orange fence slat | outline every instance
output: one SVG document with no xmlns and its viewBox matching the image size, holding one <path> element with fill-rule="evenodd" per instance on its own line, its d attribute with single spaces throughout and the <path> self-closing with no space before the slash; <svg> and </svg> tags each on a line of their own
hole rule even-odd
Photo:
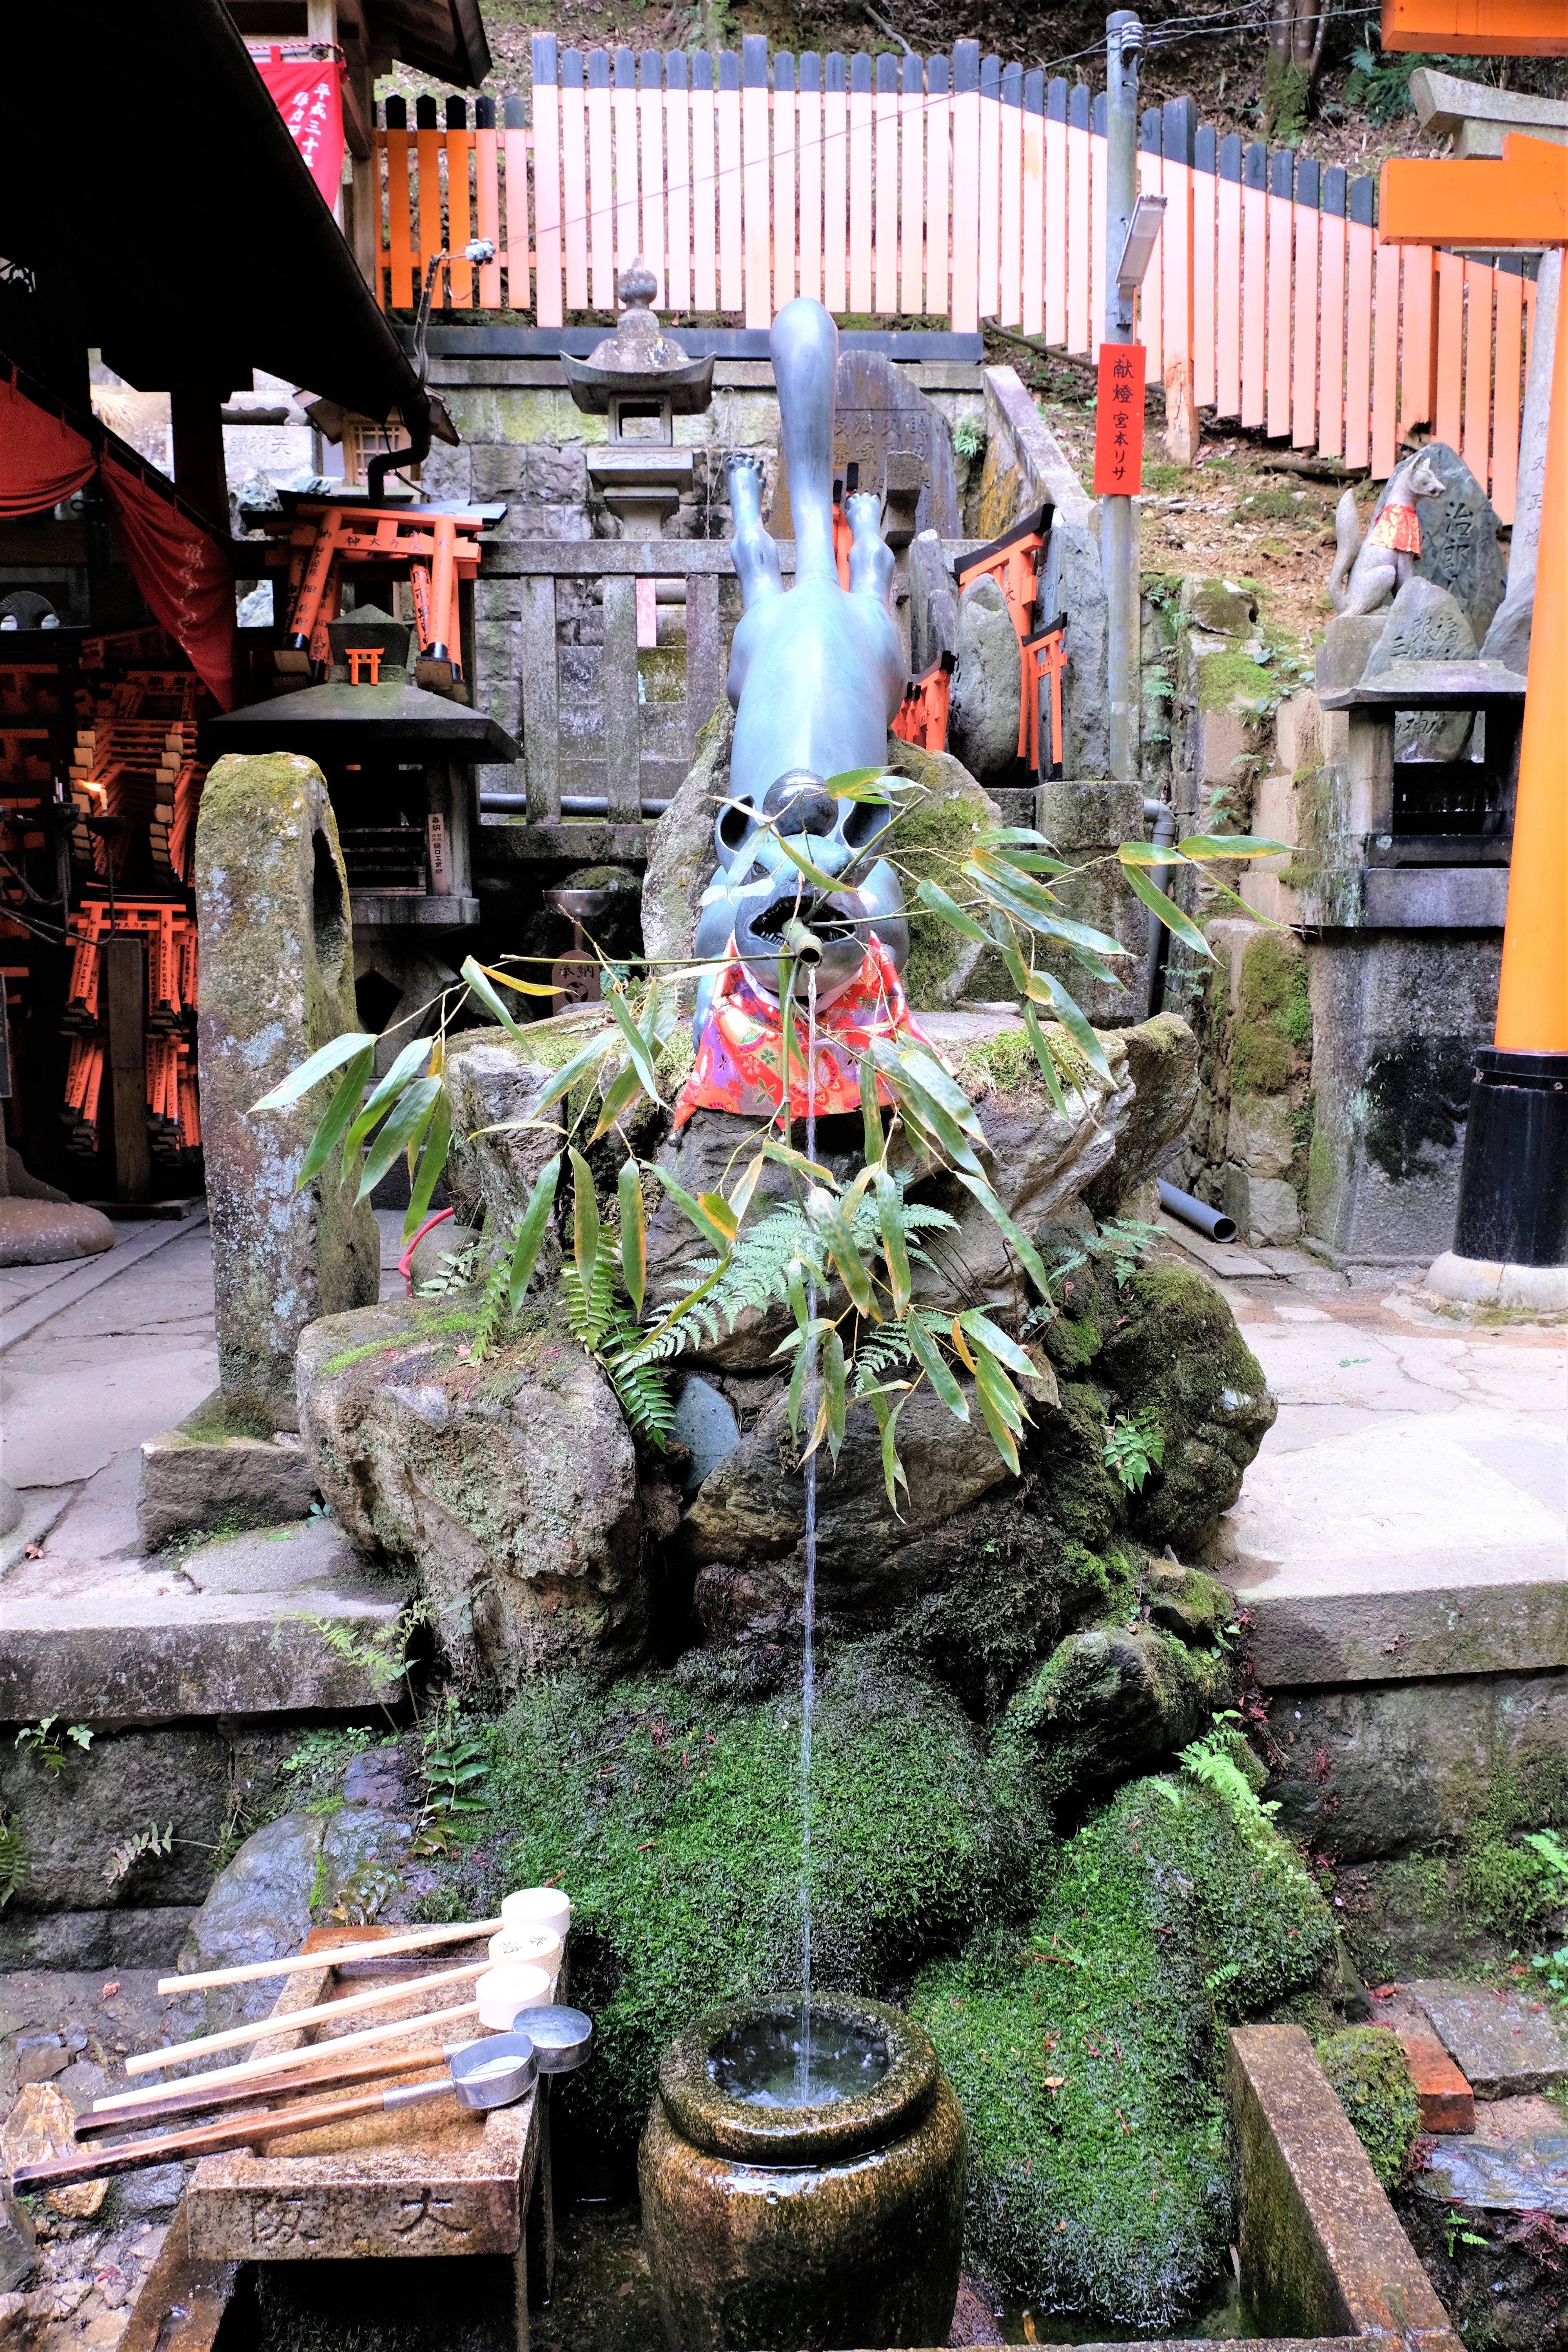
<svg viewBox="0 0 1568 2352">
<path fill-rule="evenodd" d="M 1045 340 L 1049 346 L 1068 345 L 1068 131 L 1065 117 L 1066 85 L 1053 82 L 1047 93 L 1045 129 L 1044 247 L 1045 258 Z"/>
<path fill-rule="evenodd" d="M 1437 270 L 1437 371 L 1434 424 L 1436 437 L 1458 450 L 1461 436 L 1463 362 L 1464 263 L 1458 256 L 1440 251 Z"/>
<path fill-rule="evenodd" d="M 923 79 L 919 58 L 906 58 L 903 63 L 903 85 L 900 97 L 900 310 L 910 317 L 924 314 L 924 218 L 923 206 L 924 155 L 923 125 L 924 103 Z"/>
<path fill-rule="evenodd" d="M 587 59 L 589 80 L 585 99 L 589 177 L 589 223 L 594 309 L 614 315 L 616 308 L 614 238 L 614 127 L 611 90 L 608 84 L 609 58 L 605 51 L 590 51 Z"/>
<path fill-rule="evenodd" d="M 1461 457 L 1479 482 L 1487 486 L 1490 473 L 1493 353 L 1493 269 L 1486 264 L 1467 260 L 1464 264 L 1466 297 L 1466 348 L 1462 436 L 1458 445 Z"/>
<path fill-rule="evenodd" d="M 1520 276 L 1500 267 L 1495 276 L 1496 345 L 1492 412 L 1492 459 L 1490 497 L 1500 520 L 1511 524 L 1514 516 L 1520 439 L 1522 345 L 1522 281 Z"/>
<path fill-rule="evenodd" d="M 449 128 L 446 133 L 447 226 L 445 243 L 452 258 L 447 265 L 453 303 L 459 308 L 472 308 L 474 295 L 474 266 L 458 258 L 472 241 L 472 209 L 469 167 L 473 134 L 466 129 Z"/>
<path fill-rule="evenodd" d="M 719 86 L 716 96 L 718 217 L 719 221 L 719 310 L 740 312 L 744 306 L 744 281 L 742 203 L 742 149 L 739 62 L 733 52 L 724 51 L 719 55 Z"/>
<path fill-rule="evenodd" d="M 1342 212 L 1325 208 L 1321 218 L 1320 240 L 1320 288 L 1321 350 L 1319 377 L 1319 451 L 1325 456 L 1339 457 L 1343 452 L 1345 411 L 1344 395 L 1346 224 Z"/>
<path fill-rule="evenodd" d="M 561 110 L 563 236 L 565 307 L 570 310 L 589 308 L 588 219 L 586 121 L 581 53 L 567 52 L 562 61 Z"/>
<path fill-rule="evenodd" d="M 782 55 L 775 61 L 775 88 L 773 103 L 773 272 L 775 300 L 780 308 L 796 293 L 796 111 L 793 58 Z"/>
<path fill-rule="evenodd" d="M 1434 294 L 1435 253 L 1431 247 L 1407 246 L 1401 248 L 1402 307 L 1400 368 L 1399 426 L 1402 435 L 1415 425 L 1431 421 L 1435 386 Z"/>
<path fill-rule="evenodd" d="M 949 66 L 947 58 L 934 56 L 928 64 L 929 89 L 925 123 L 926 158 L 926 315 L 945 316 L 950 310 L 950 244 L 952 189 L 951 164 L 952 110 Z"/>
<path fill-rule="evenodd" d="M 1294 447 L 1306 450 L 1315 444 L 1318 429 L 1317 402 L 1320 275 L 1320 215 L 1316 203 L 1298 203 L 1295 208 L 1294 345 L 1291 403 L 1291 437 Z"/>
<path fill-rule="evenodd" d="M 693 82 L 690 102 L 693 307 L 700 313 L 712 313 L 718 310 L 716 213 L 717 208 L 715 98 L 711 58 L 700 51 L 694 59 Z"/>
<path fill-rule="evenodd" d="M 847 310 L 848 220 L 848 158 L 847 81 L 846 60 L 834 52 L 827 57 L 823 107 L 823 304 L 837 315 Z"/>
<path fill-rule="evenodd" d="M 798 173 L 799 292 L 802 297 L 822 299 L 822 107 L 820 58 L 808 54 L 799 58 L 800 89 L 797 107 Z"/>
<path fill-rule="evenodd" d="M 1244 183 L 1242 196 L 1242 298 L 1241 421 L 1244 427 L 1263 427 L 1266 422 L 1267 299 L 1267 192 L 1261 185 Z"/>
<path fill-rule="evenodd" d="M 1022 268 L 1021 321 L 1024 334 L 1039 337 L 1045 326 L 1045 160 L 1044 75 L 1034 71 L 1026 79 L 1021 154 Z"/>
<path fill-rule="evenodd" d="M 421 289 L 428 259 L 443 249 L 441 170 L 443 134 L 438 128 L 416 130 L 415 139 L 417 160 L 417 203 L 416 295 Z"/>
<path fill-rule="evenodd" d="M 391 129 L 384 133 L 387 165 L 390 281 L 389 305 L 393 308 L 411 307 L 415 299 L 411 223 L 410 137 L 405 129 Z"/>
<path fill-rule="evenodd" d="M 1352 218 L 1346 225 L 1347 266 L 1344 462 L 1351 467 L 1367 466 L 1370 458 L 1371 375 L 1373 229 L 1369 223 Z"/>
<path fill-rule="evenodd" d="M 977 303 L 981 319 L 996 319 L 999 308 L 1000 227 L 1000 62 L 993 57 L 982 58 L 979 106 L 979 167 L 977 268 Z"/>
<path fill-rule="evenodd" d="M 1138 306 L 1138 339 L 1146 347 L 1149 382 L 1158 384 L 1163 378 L 1163 257 L 1164 227 L 1163 223 L 1140 295 Z M 1139 193 L 1157 196 L 1163 193 L 1163 159 L 1140 149 L 1137 159 Z"/>
<path fill-rule="evenodd" d="M 1399 341 L 1400 277 L 1398 247 L 1378 244 L 1374 257 L 1373 328 L 1371 469 L 1375 478 L 1385 478 L 1394 467 L 1396 446 L 1396 400 Z"/>
<path fill-rule="evenodd" d="M 1091 350 L 1089 251 L 1093 215 L 1090 189 L 1090 136 L 1087 125 L 1069 120 L 1067 135 L 1068 188 L 1067 284 L 1067 349 L 1084 354 Z"/>
<path fill-rule="evenodd" d="M 980 232 L 980 101 L 978 81 L 978 44 L 965 41 L 955 46 L 954 90 L 952 101 L 952 288 L 951 322 L 953 331 L 976 332 L 981 314 L 978 268 Z"/>
<path fill-rule="evenodd" d="M 1221 172 L 1216 183 L 1216 258 L 1215 279 L 1216 340 L 1216 410 L 1220 416 L 1238 416 L 1241 409 L 1242 292 L 1242 191 L 1239 179 L 1239 138 L 1225 142 L 1221 152 Z M 1226 174 L 1225 149 L 1234 146 L 1237 152 L 1235 178 Z"/>
<path fill-rule="evenodd" d="M 874 152 L 874 309 L 880 316 L 895 315 L 899 309 L 898 264 L 898 116 L 897 64 L 891 54 L 884 53 L 876 60 L 876 87 L 873 99 Z"/>
<path fill-rule="evenodd" d="M 1022 320 L 1022 68 L 1010 63 L 1003 71 L 1003 95 L 998 112 L 998 192 L 999 195 L 997 318 L 1001 325 L 1016 328 Z"/>
<path fill-rule="evenodd" d="M 615 266 L 617 274 L 626 268 L 639 252 L 637 140 L 637 96 L 635 81 L 635 62 L 629 52 L 617 52 L 614 62 L 615 82 L 611 100 L 614 128 L 615 204 L 614 207 Z"/>
<path fill-rule="evenodd" d="M 1215 226 L 1217 178 L 1212 157 L 1205 157 L 1210 167 L 1194 169 L 1192 175 L 1192 253 L 1193 257 L 1192 332 L 1194 401 L 1199 407 L 1215 405 L 1218 399 L 1215 369 L 1216 299 Z"/>
<path fill-rule="evenodd" d="M 848 310 L 863 314 L 872 310 L 872 173 L 873 168 L 871 60 L 861 52 L 851 57 L 848 100 Z"/>
<path fill-rule="evenodd" d="M 664 109 L 661 84 L 661 59 L 657 52 L 648 52 L 642 60 L 642 83 L 638 94 L 638 168 L 641 255 L 656 279 L 655 308 L 665 308 L 668 302 L 666 260 L 666 194 L 668 177 L 664 145 Z"/>
<path fill-rule="evenodd" d="M 1268 250 L 1267 299 L 1266 426 L 1268 436 L 1279 438 L 1289 434 L 1292 341 L 1292 283 L 1293 201 L 1270 191 L 1267 197 Z"/>
<path fill-rule="evenodd" d="M 683 311 L 691 306 L 691 148 L 689 96 L 686 84 L 686 59 L 671 58 L 669 85 L 665 93 L 665 130 L 668 178 L 667 210 L 668 249 L 667 276 L 669 306 L 673 311 Z"/>
<path fill-rule="evenodd" d="M 501 306 L 501 268 L 510 250 L 503 236 L 500 197 L 500 134 L 493 128 L 483 128 L 475 132 L 476 185 L 479 236 L 491 244 L 498 258 L 479 268 L 478 300 L 481 308 L 494 309 Z M 533 307 L 529 299 L 526 188 L 526 162 L 518 184 L 521 231 L 521 277 L 523 299 L 517 307 L 526 309 Z"/>
<path fill-rule="evenodd" d="M 768 328 L 773 313 L 772 278 L 772 225 L 770 214 L 770 121 L 767 43 L 764 36 L 746 36 L 743 46 L 742 108 L 744 278 L 744 313 L 747 328 Z"/>
</svg>

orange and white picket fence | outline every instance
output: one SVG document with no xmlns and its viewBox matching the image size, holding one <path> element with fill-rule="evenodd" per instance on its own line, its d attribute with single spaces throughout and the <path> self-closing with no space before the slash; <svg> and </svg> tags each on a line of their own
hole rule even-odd
<svg viewBox="0 0 1568 2352">
<path fill-rule="evenodd" d="M 749 36 L 739 52 L 576 51 L 534 37 L 531 122 L 518 100 L 478 100 L 470 126 L 465 100 L 418 99 L 412 130 L 396 98 L 374 134 L 384 181 L 377 287 L 386 307 L 412 308 L 429 257 L 488 237 L 494 260 L 450 265 L 441 291 L 458 313 L 509 312 L 543 329 L 616 311 L 615 274 L 639 253 L 659 279 L 657 308 L 763 328 L 794 295 L 812 295 L 838 316 L 878 324 L 942 321 L 958 333 L 991 321 L 1074 354 L 1093 352 L 1104 314 L 1104 95 L 982 56 L 977 43 L 957 42 L 951 58 L 789 55 Z M 1379 240 L 1373 182 L 1199 126 L 1190 100 L 1142 116 L 1140 184 L 1168 205 L 1138 317 L 1152 382 L 1186 362 L 1199 407 L 1384 478 L 1408 429 L 1425 426 L 1458 449 L 1506 521 L 1513 512 L 1522 386 L 1535 290 L 1518 260 L 1482 261 Z"/>
</svg>

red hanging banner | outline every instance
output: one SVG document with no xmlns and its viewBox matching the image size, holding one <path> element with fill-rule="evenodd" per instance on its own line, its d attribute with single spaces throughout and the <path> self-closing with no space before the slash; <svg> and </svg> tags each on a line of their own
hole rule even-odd
<svg viewBox="0 0 1568 2352">
<path fill-rule="evenodd" d="M 307 163 L 321 195 L 330 207 L 335 206 L 342 181 L 344 144 L 342 91 L 343 68 L 336 56 L 321 59 L 287 59 L 276 46 L 267 56 L 251 55 L 258 71 L 279 109 L 291 137 Z"/>
<path fill-rule="evenodd" d="M 20 518 L 44 511 L 62 502 L 90 478 L 98 462 L 93 444 L 60 415 L 53 415 L 23 394 L 8 373 L 0 376 L 0 519 Z"/>
<path fill-rule="evenodd" d="M 1095 495 L 1136 496 L 1141 492 L 1145 383 L 1147 353 L 1143 344 L 1101 344 L 1099 355 L 1093 489 Z"/>
</svg>

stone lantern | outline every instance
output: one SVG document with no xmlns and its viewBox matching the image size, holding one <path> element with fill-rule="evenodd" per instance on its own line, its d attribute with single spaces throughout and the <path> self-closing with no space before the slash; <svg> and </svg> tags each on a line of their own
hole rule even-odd
<svg viewBox="0 0 1568 2352">
<path fill-rule="evenodd" d="M 587 475 L 607 508 L 620 519 L 625 537 L 644 540 L 666 536 L 665 524 L 693 478 L 692 455 L 673 446 L 673 416 L 706 413 L 711 402 L 713 359 L 690 360 L 681 346 L 662 333 L 651 305 L 658 279 L 639 257 L 619 274 L 616 287 L 624 307 L 616 332 L 601 341 L 585 362 L 562 354 L 572 396 L 580 412 L 608 416 L 609 443 L 587 454 Z"/>
</svg>

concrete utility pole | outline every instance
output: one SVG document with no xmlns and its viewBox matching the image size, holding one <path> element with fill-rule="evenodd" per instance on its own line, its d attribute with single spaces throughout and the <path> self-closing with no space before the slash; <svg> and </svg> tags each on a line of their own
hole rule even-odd
<svg viewBox="0 0 1568 2352">
<path fill-rule="evenodd" d="M 1118 268 L 1137 199 L 1138 62 L 1144 32 L 1137 14 L 1118 9 L 1107 17 L 1107 176 L 1104 341 L 1119 344 L 1133 341 L 1134 289 L 1118 286 Z M 1101 567 L 1107 593 L 1110 768 L 1116 782 L 1131 782 L 1135 773 L 1139 623 L 1139 558 L 1132 499 L 1109 495 L 1101 499 Z"/>
</svg>

